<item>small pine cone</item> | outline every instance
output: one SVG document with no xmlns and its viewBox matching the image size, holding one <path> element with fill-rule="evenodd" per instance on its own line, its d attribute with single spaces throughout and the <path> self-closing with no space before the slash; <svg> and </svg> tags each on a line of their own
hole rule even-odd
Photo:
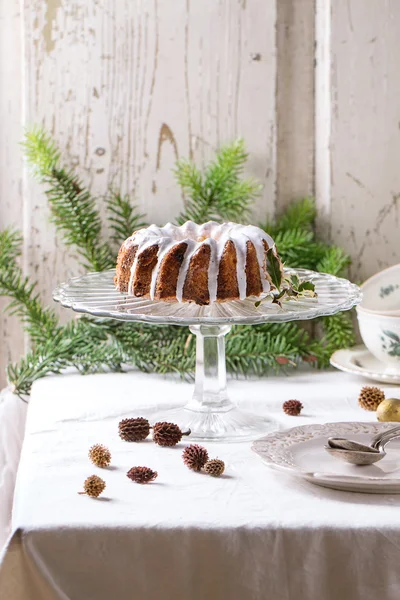
<svg viewBox="0 0 400 600">
<path fill-rule="evenodd" d="M 203 447 L 197 444 L 191 444 L 185 448 L 182 455 L 184 463 L 188 468 L 196 471 L 200 471 L 208 461 L 208 454 L 207 450 Z"/>
<path fill-rule="evenodd" d="M 99 467 L 103 468 L 109 466 L 111 461 L 111 454 L 108 448 L 100 444 L 96 444 L 90 448 L 89 453 L 89 457 L 93 464 Z"/>
<path fill-rule="evenodd" d="M 170 447 L 174 446 L 182 440 L 182 436 L 190 435 L 190 429 L 186 432 L 182 432 L 178 425 L 173 423 L 165 422 L 157 422 L 153 427 L 153 439 L 156 444 L 162 446 L 166 447 Z"/>
<path fill-rule="evenodd" d="M 213 460 L 208 460 L 204 466 L 204 472 L 211 476 L 218 477 L 222 475 L 225 469 L 225 464 L 222 460 L 218 459 L 211 459 Z"/>
<path fill-rule="evenodd" d="M 375 411 L 378 407 L 381 402 L 385 399 L 385 395 L 383 391 L 377 387 L 369 386 L 364 386 L 361 390 L 358 400 L 360 407 L 366 410 L 371 411 Z"/>
<path fill-rule="evenodd" d="M 157 478 L 158 473 L 147 467 L 141 466 L 136 467 L 132 467 L 127 473 L 127 477 L 136 483 L 145 484 L 149 483 Z"/>
<path fill-rule="evenodd" d="M 105 481 L 96 475 L 92 475 L 87 478 L 84 483 L 84 492 L 77 492 L 80 494 L 85 494 L 92 497 L 98 497 L 104 490 L 106 486 Z"/>
<path fill-rule="evenodd" d="M 139 416 L 138 418 L 128 418 L 124 419 L 119 422 L 119 435 L 124 441 L 133 442 L 141 441 L 147 438 L 150 432 L 150 425 L 148 420 Z"/>
<path fill-rule="evenodd" d="M 282 407 L 284 412 L 288 415 L 292 416 L 296 416 L 300 415 L 301 411 L 303 408 L 303 406 L 301 402 L 297 400 L 288 400 L 283 403 Z"/>
</svg>

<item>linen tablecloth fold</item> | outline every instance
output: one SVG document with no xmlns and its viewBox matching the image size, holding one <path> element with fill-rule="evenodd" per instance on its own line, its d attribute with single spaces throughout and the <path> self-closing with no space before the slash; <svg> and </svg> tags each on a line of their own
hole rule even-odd
<svg viewBox="0 0 400 600">
<path fill-rule="evenodd" d="M 24 434 L 25 421 L 27 410 L 27 404 L 7 388 L 0 392 L 0 553 L 10 533 L 12 504 L 17 471 Z"/>
<path fill-rule="evenodd" d="M 61 536 L 51 531 L 35 533 L 35 539 L 15 533 L 5 559 L 7 578 L 0 585 L 2 599 L 50 600 L 163 598 L 183 600 L 262 599 L 338 599 L 350 600 L 399 597 L 398 562 L 400 558 L 398 539 L 383 531 L 379 534 L 374 529 L 355 534 L 350 530 L 335 530 L 303 531 L 299 529 L 255 530 L 241 527 L 233 531 L 185 529 L 165 530 L 144 529 L 133 532 L 126 529 L 64 530 Z M 366 548 L 373 553 L 369 558 L 365 557 Z M 377 555 L 383 563 L 376 566 Z"/>
</svg>

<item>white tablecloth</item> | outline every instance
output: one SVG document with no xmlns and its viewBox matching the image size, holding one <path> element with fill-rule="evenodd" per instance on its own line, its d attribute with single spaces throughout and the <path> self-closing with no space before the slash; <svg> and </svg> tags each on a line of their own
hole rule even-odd
<svg viewBox="0 0 400 600">
<path fill-rule="evenodd" d="M 0 552 L 10 532 L 12 504 L 16 477 L 24 433 L 24 429 L 27 409 L 27 404 L 9 390 L 5 389 L 0 394 Z"/>
<path fill-rule="evenodd" d="M 120 441 L 116 427 L 121 416 L 137 416 L 148 402 L 183 402 L 191 392 L 191 385 L 139 373 L 87 376 L 69 375 L 42 379 L 33 388 L 17 482 L 13 518 L 13 533 L 3 558 L 0 574 L 0 600 L 160 600 L 393 600 L 400 599 L 400 497 L 351 494 L 320 488 L 268 469 L 246 444 L 206 444 L 210 454 L 226 460 L 226 477 L 216 479 L 187 470 L 181 460 L 183 444 L 171 449 L 159 448 L 150 441 L 135 445 Z M 372 420 L 375 416 L 358 408 L 355 400 L 363 381 L 337 372 L 319 373 L 314 371 L 286 378 L 230 382 L 231 397 L 258 412 L 269 412 L 285 426 L 339 420 Z M 89 446 L 97 441 L 110 447 L 113 457 L 113 469 L 102 471 L 92 466 L 86 457 Z M 85 478 L 96 471 L 108 482 L 103 498 L 96 500 L 77 494 Z M 124 474 L 133 465 L 147 465 L 158 471 L 159 477 L 152 485 L 142 486 L 132 483 Z M 280 410 L 283 400 L 298 397 L 305 405 L 302 417 L 288 417 Z M 392 395 L 398 391 L 384 387 Z"/>
</svg>

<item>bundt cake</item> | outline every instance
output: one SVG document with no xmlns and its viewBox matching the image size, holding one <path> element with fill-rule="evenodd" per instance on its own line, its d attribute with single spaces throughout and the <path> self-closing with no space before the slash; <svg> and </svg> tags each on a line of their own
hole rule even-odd
<svg viewBox="0 0 400 600">
<path fill-rule="evenodd" d="M 193 302 L 202 305 L 255 296 L 268 292 L 274 288 L 270 274 L 271 258 L 281 271 L 282 264 L 277 253 L 273 239 L 260 228 L 249 225 L 242 225 L 230 222 L 221 224 L 212 221 L 199 225 L 187 220 L 181 227 L 169 223 L 162 227 L 154 225 L 138 230 L 122 244 L 118 255 L 115 282 L 118 290 L 134 296 L 166 301 Z"/>
</svg>

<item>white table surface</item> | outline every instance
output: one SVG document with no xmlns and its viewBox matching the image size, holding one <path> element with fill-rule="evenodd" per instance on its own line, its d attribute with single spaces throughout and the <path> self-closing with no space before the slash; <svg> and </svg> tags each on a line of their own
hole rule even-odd
<svg viewBox="0 0 400 600">
<path fill-rule="evenodd" d="M 27 404 L 9 390 L 5 389 L 0 394 L 0 552 L 10 533 L 11 517 L 14 489 L 17 471 L 24 434 L 25 423 L 27 408 Z"/>
<path fill-rule="evenodd" d="M 87 376 L 67 375 L 43 379 L 34 385 L 28 413 L 25 438 L 17 479 L 11 536 L 0 569 L 0 600 L 123 600 L 127 599 L 222 600 L 398 600 L 400 596 L 400 497 L 348 493 L 324 489 L 268 469 L 250 448 L 251 444 L 205 444 L 211 457 L 220 457 L 227 463 L 226 475 L 219 480 L 187 470 L 180 457 L 186 442 L 174 448 L 160 448 L 149 441 L 138 444 L 122 442 L 118 435 L 118 421 L 125 416 L 138 416 L 148 403 L 183 403 L 191 393 L 192 385 L 152 375 L 132 373 Z M 345 420 L 373 420 L 375 415 L 361 410 L 355 401 L 364 380 L 341 373 L 312 371 L 291 376 L 252 381 L 230 381 L 230 395 L 244 407 L 274 416 L 284 428 L 306 423 Z M 88 463 L 87 449 L 96 442 L 109 446 L 114 462 L 111 470 L 100 470 Z M 77 495 L 85 478 L 95 472 L 108 482 L 102 500 Z M 159 477 L 153 484 L 142 486 L 132 483 L 124 474 L 133 465 L 147 465 L 158 471 Z M 293 398 L 301 400 L 305 407 L 301 417 L 288 417 L 281 410 L 282 401 Z M 383 386 L 388 395 L 400 396 L 400 389 Z"/>
</svg>

